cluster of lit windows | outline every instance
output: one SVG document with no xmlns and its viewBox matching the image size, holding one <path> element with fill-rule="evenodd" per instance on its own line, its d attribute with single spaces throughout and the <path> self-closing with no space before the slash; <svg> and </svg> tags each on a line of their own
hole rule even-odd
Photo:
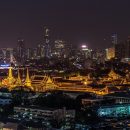
<svg viewBox="0 0 130 130">
<path fill-rule="evenodd" d="M 121 106 L 116 106 L 110 107 L 112 106 L 107 107 L 103 107 L 98 109 L 98 115 L 101 117 L 116 117 L 129 116 L 130 114 L 130 104 L 128 105 L 124 105 L 126 106 L 120 105 Z"/>
</svg>

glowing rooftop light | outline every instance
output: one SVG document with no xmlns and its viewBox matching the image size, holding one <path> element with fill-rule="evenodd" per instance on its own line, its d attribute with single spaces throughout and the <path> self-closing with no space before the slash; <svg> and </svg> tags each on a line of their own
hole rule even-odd
<svg viewBox="0 0 130 130">
<path fill-rule="evenodd" d="M 87 46 L 85 45 L 80 46 L 83 48 L 87 48 Z"/>
</svg>

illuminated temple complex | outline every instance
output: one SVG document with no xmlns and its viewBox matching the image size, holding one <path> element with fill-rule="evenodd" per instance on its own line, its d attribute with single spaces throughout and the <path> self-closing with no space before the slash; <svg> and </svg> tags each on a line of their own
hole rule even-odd
<svg viewBox="0 0 130 130">
<path fill-rule="evenodd" d="M 43 92 L 49 90 L 53 90 L 58 88 L 58 87 L 50 77 L 45 75 L 46 76 L 39 75 L 35 75 L 31 77 L 31 83 L 34 90 L 34 91 Z"/>
<path fill-rule="evenodd" d="M 119 75 L 120 74 L 115 73 L 113 69 L 111 69 L 109 73 L 105 76 L 101 78 L 100 77 L 100 82 L 101 84 L 105 84 L 106 85 L 111 84 L 115 85 L 120 84 L 124 81 L 124 78 Z"/>
<path fill-rule="evenodd" d="M 92 79 L 89 75 L 87 76 L 82 76 L 78 74 L 77 76 L 70 76 L 68 79 L 60 77 L 60 78 L 55 77 L 51 77 L 47 75 L 35 75 L 31 76 L 30 77 L 28 67 L 26 73 L 26 77 L 25 79 L 21 79 L 19 70 L 18 70 L 16 79 L 13 75 L 12 68 L 10 66 L 7 78 L 3 79 L 1 83 L 1 87 L 6 87 L 10 90 L 20 87 L 26 87 L 33 91 L 37 92 L 41 92 L 57 90 L 64 91 L 69 91 L 86 92 L 90 92 L 102 95 L 107 94 L 119 90 L 119 87 L 116 87 L 115 81 L 116 83 L 118 79 L 119 81 L 124 80 L 121 76 L 117 74 L 112 70 L 108 73 L 108 76 L 101 79 L 100 80 L 100 81 L 95 83 L 93 77 Z M 122 82 L 118 82 L 118 85 L 121 85 Z M 125 84 L 127 84 L 127 82 L 125 79 Z M 104 84 L 104 88 L 99 86 L 103 86 Z M 96 85 L 96 87 L 94 86 L 92 85 Z M 108 83 L 109 81 L 109 85 Z M 113 91 L 112 90 L 113 88 Z"/>
</svg>

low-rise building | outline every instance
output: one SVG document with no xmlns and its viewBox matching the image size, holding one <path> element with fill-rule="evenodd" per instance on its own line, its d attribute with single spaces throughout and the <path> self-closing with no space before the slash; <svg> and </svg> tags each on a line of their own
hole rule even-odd
<svg viewBox="0 0 130 130">
<path fill-rule="evenodd" d="M 16 123 L 9 122 L 5 124 L 4 123 L 0 123 L 0 130 L 18 130 L 18 124 Z"/>
<path fill-rule="evenodd" d="M 14 115 L 18 115 L 22 116 L 22 118 L 36 119 L 49 120 L 56 120 L 58 122 L 62 121 L 66 118 L 75 118 L 75 110 L 66 110 L 65 108 L 61 109 L 57 108 L 59 109 L 55 108 L 42 108 L 35 106 L 25 107 L 21 106 L 19 107 L 14 107 Z"/>
<path fill-rule="evenodd" d="M 1 99 L 0 97 L 0 105 L 10 105 L 12 103 L 12 99 Z"/>
</svg>

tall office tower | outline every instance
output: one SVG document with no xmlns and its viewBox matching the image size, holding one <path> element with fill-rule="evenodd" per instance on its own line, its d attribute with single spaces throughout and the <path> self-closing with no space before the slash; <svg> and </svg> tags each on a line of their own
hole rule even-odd
<svg viewBox="0 0 130 130">
<path fill-rule="evenodd" d="M 33 48 L 32 51 L 32 57 L 33 59 L 37 59 L 37 48 Z"/>
<path fill-rule="evenodd" d="M 24 39 L 18 39 L 17 48 L 17 58 L 19 61 L 20 62 L 24 62 L 25 58 L 25 43 Z"/>
<path fill-rule="evenodd" d="M 125 46 L 125 58 L 130 58 L 130 36 L 128 36 L 128 39 L 124 42 Z"/>
<path fill-rule="evenodd" d="M 114 45 L 118 43 L 117 36 L 117 34 L 115 33 L 111 36 L 112 44 Z"/>
<path fill-rule="evenodd" d="M 43 45 L 39 44 L 38 43 L 37 50 L 37 58 L 41 58 L 41 46 Z"/>
<path fill-rule="evenodd" d="M 128 39 L 118 44 L 115 44 L 115 57 L 120 59 L 129 58 L 130 58 L 130 37 L 128 37 Z"/>
<path fill-rule="evenodd" d="M 33 53 L 31 48 L 27 48 L 26 51 L 26 55 L 27 59 L 31 59 L 33 56 L 32 57 Z"/>
<path fill-rule="evenodd" d="M 65 41 L 61 40 L 55 40 L 53 49 L 52 54 L 54 56 L 58 57 L 62 57 L 65 53 Z"/>
<path fill-rule="evenodd" d="M 46 27 L 44 27 L 44 35 L 43 33 L 44 41 L 44 45 L 43 43 L 44 49 L 44 54 L 45 52 L 44 56 L 48 58 L 51 56 L 51 49 L 50 45 L 50 41 L 49 37 L 50 39 L 49 32 L 50 30 Z"/>
<path fill-rule="evenodd" d="M 92 50 L 88 48 L 88 46 L 84 44 L 80 46 L 82 47 L 80 48 L 81 52 L 84 56 L 86 58 L 92 58 Z"/>
<path fill-rule="evenodd" d="M 116 44 L 115 44 L 114 48 L 115 46 L 115 58 L 116 58 L 120 59 L 125 58 L 125 54 L 126 52 L 125 47 L 126 49 L 126 43 L 125 45 L 123 41 L 122 43 Z"/>
<path fill-rule="evenodd" d="M 43 45 L 39 43 L 37 47 L 37 56 L 38 60 L 39 58 L 43 58 L 44 56 L 44 46 Z"/>
<path fill-rule="evenodd" d="M 13 51 L 14 51 L 12 47 L 12 50 L 10 47 L 10 63 L 13 63 L 15 66 L 16 62 Z"/>
</svg>

